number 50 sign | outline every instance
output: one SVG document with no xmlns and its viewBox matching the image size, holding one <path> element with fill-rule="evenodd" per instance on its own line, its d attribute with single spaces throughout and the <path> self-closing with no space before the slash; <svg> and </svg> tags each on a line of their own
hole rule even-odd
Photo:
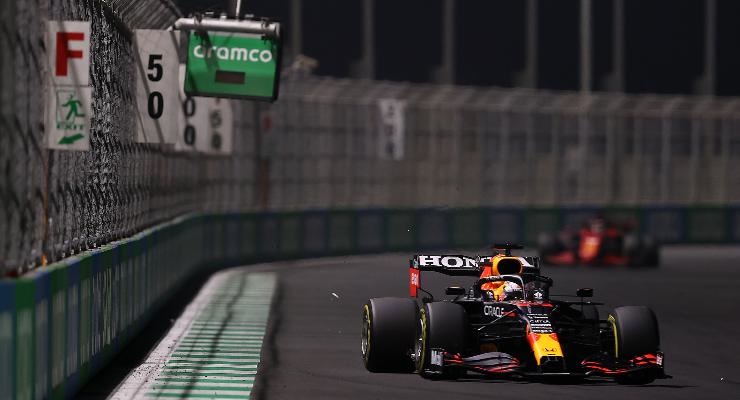
<svg viewBox="0 0 740 400">
<path fill-rule="evenodd" d="M 178 32 L 142 29 L 136 31 L 136 52 L 138 69 L 137 94 L 138 116 L 136 141 L 144 143 L 175 143 L 178 127 L 177 123 L 181 105 L 179 99 L 178 83 L 179 63 L 177 38 Z"/>
</svg>

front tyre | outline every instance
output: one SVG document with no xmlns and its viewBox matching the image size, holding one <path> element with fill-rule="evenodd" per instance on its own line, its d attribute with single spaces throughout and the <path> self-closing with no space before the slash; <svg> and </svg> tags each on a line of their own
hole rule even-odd
<svg viewBox="0 0 740 400">
<path fill-rule="evenodd" d="M 418 307 L 414 300 L 406 298 L 375 298 L 368 301 L 363 308 L 362 348 L 362 356 L 364 364 L 367 370 L 373 372 L 413 372 L 414 364 L 411 357 L 416 336 L 416 326 L 418 319 Z"/>
<path fill-rule="evenodd" d="M 439 367 L 435 369 L 432 365 L 432 349 L 439 349 L 453 354 L 458 353 L 463 353 L 467 344 L 467 334 L 468 320 L 467 315 L 463 307 L 457 304 L 448 302 L 433 302 L 425 305 L 420 312 L 417 339 L 415 345 L 415 352 L 416 370 L 423 377 L 431 379 L 457 379 L 463 375 L 464 370 L 455 368 L 454 369 Z"/>
<path fill-rule="evenodd" d="M 635 357 L 647 354 L 654 354 L 659 351 L 660 343 L 657 318 L 650 308 L 643 306 L 622 306 L 614 309 L 608 318 L 614 335 L 614 346 L 613 354 L 618 360 L 629 361 Z M 617 377 L 616 381 L 620 384 L 641 385 L 652 382 L 656 377 L 655 371 L 647 370 L 633 373 L 623 376 Z"/>
</svg>

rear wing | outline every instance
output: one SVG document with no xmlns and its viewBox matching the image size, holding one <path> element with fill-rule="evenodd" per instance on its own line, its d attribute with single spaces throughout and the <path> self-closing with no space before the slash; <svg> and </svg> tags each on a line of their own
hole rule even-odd
<svg viewBox="0 0 740 400">
<path fill-rule="evenodd" d="M 466 276 L 479 277 L 486 266 L 491 266 L 492 257 L 472 257 L 461 255 L 415 255 L 410 261 L 409 276 L 410 284 L 409 288 L 411 297 L 417 297 L 418 291 L 421 290 L 421 271 L 432 271 L 452 276 Z M 530 273 L 536 275 L 540 275 L 539 257 L 517 257 L 522 268 L 521 273 Z"/>
<path fill-rule="evenodd" d="M 416 297 L 421 286 L 421 271 L 432 271 L 454 276 L 472 276 L 477 277 L 481 274 L 481 269 L 478 258 L 461 255 L 415 255 L 410 261 L 409 275 L 410 281 L 410 297 Z"/>
</svg>

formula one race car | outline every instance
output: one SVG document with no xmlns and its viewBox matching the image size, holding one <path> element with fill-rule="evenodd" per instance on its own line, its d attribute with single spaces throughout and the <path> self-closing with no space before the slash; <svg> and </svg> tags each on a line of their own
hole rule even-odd
<svg viewBox="0 0 740 400">
<path fill-rule="evenodd" d="M 647 384 L 656 379 L 669 377 L 664 372 L 664 357 L 660 349 L 657 319 L 651 309 L 641 306 L 616 307 L 605 320 L 600 319 L 597 304 L 583 299 L 592 296 L 593 289 L 581 289 L 576 293 L 580 299 L 569 301 L 551 299 L 549 292 L 553 280 L 540 274 L 538 258 L 511 256 L 511 250 L 521 246 L 503 245 L 504 253 L 482 258 L 445 255 L 418 255 L 411 258 L 410 275 L 411 297 L 424 293 L 420 308 L 415 298 L 373 298 L 363 308 L 362 355 L 365 366 L 371 372 L 416 372 L 423 377 L 433 379 L 458 379 L 468 372 L 497 376 L 581 379 L 594 376 L 611 377 L 621 384 Z M 421 285 L 421 271 L 434 271 L 453 276 L 479 276 L 471 288 L 448 287 L 445 294 L 454 296 L 452 300 L 436 301 Z"/>
<path fill-rule="evenodd" d="M 580 230 L 565 229 L 557 234 L 541 233 L 538 238 L 538 249 L 540 257 L 546 264 L 563 265 L 583 264 L 647 266 L 657 266 L 659 262 L 659 248 L 657 242 L 650 236 L 638 234 L 628 227 L 609 223 L 603 217 L 595 217 L 586 222 Z"/>
</svg>

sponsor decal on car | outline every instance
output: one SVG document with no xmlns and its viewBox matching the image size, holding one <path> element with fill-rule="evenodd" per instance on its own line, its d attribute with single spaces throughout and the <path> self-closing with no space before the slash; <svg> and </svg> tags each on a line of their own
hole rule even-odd
<svg viewBox="0 0 740 400">
<path fill-rule="evenodd" d="M 420 281 L 420 273 L 419 269 L 413 267 L 409 269 L 409 273 L 410 283 L 409 288 L 411 297 L 417 297 L 418 290 L 421 286 Z"/>
<path fill-rule="evenodd" d="M 432 267 L 455 268 L 478 268 L 478 262 L 475 258 L 463 256 L 431 255 L 418 255 L 418 265 L 422 267 Z"/>
<path fill-rule="evenodd" d="M 437 366 L 442 367 L 444 359 L 443 355 L 443 351 L 438 349 L 431 349 L 431 364 Z"/>
<path fill-rule="evenodd" d="M 504 308 L 499 306 L 486 305 L 483 306 L 484 315 L 497 317 L 499 318 L 503 316 L 504 314 Z"/>
<path fill-rule="evenodd" d="M 549 316 L 545 314 L 537 314 L 533 313 L 527 315 L 530 321 L 530 329 L 533 333 L 542 334 L 548 334 L 553 332 L 551 322 L 550 324 Z"/>
</svg>

